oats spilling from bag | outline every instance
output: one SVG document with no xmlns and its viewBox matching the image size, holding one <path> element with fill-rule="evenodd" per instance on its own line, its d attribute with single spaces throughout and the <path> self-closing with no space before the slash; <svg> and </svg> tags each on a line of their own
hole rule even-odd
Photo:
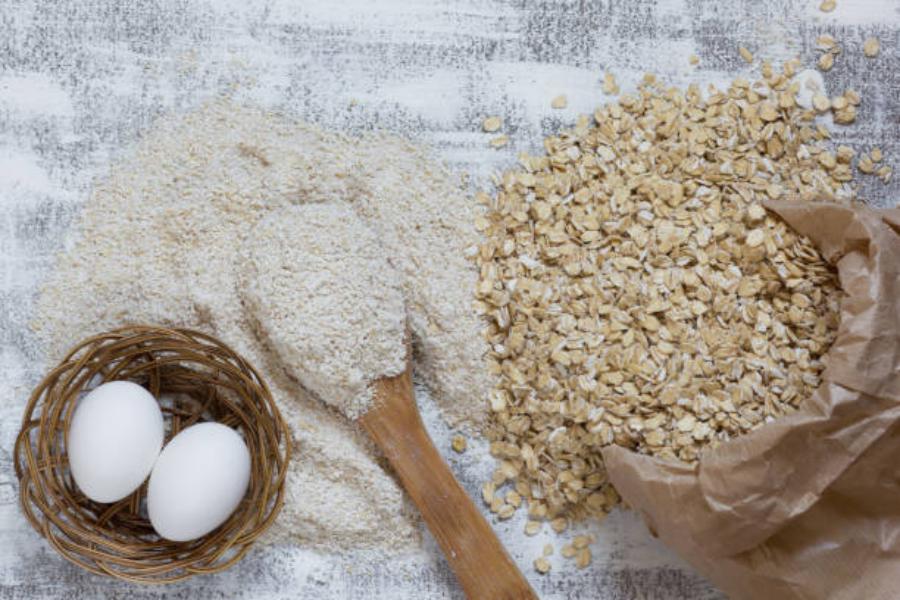
<svg viewBox="0 0 900 600">
<path fill-rule="evenodd" d="M 648 75 L 635 95 L 626 95 L 578 121 L 574 129 L 544 140 L 545 156 L 520 156 L 521 168 L 501 175 L 496 196 L 478 195 L 487 210 L 475 223 L 486 237 L 474 259 L 480 268 L 476 307 L 487 320 L 488 367 L 500 382 L 490 398 L 491 420 L 486 431 L 499 466 L 483 490 L 484 500 L 500 518 L 509 518 L 517 507 L 505 501 L 501 487 L 511 483 L 519 502 L 526 499 L 531 520 L 525 530 L 537 532 L 536 520 L 606 514 L 620 499 L 608 482 L 600 454 L 601 447 L 616 443 L 646 454 L 694 462 L 700 451 L 792 411 L 820 384 L 823 357 L 837 332 L 840 292 L 834 273 L 810 242 L 765 210 L 763 201 L 782 198 L 852 202 L 852 149 L 829 150 L 827 128 L 814 122 L 815 109 L 797 106 L 796 60 L 778 74 L 765 62 L 762 81 L 736 80 L 726 91 L 665 88 Z M 847 100 L 834 111 L 856 107 Z M 577 559 L 587 565 L 589 553 Z"/>
</svg>

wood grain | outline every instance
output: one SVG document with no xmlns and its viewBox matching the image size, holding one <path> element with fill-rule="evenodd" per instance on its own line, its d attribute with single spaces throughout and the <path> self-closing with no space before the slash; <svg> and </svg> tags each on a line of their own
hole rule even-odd
<svg viewBox="0 0 900 600">
<path fill-rule="evenodd" d="M 372 408 L 358 420 L 385 455 L 440 546 L 467 597 L 473 600 L 531 600 L 537 597 L 484 518 L 458 482 L 434 446 L 421 419 L 415 400 L 410 372 L 406 370 L 402 375 L 378 380 L 373 384 L 375 397 Z"/>
</svg>

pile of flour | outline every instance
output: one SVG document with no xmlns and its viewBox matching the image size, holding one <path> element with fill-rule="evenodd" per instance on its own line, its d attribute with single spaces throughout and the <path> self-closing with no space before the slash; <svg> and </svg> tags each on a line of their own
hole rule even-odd
<svg viewBox="0 0 900 600">
<path fill-rule="evenodd" d="M 242 300 L 240 257 L 248 237 L 260 220 L 294 205 L 321 202 L 345 203 L 373 230 L 398 273 L 412 339 L 416 374 L 427 385 L 449 423 L 480 422 L 490 381 L 481 361 L 484 350 L 479 321 L 471 309 L 471 292 L 476 276 L 463 254 L 477 242 L 472 226 L 474 208 L 452 176 L 407 142 L 389 137 L 348 138 L 263 111 L 219 100 L 186 115 L 162 120 L 96 185 L 86 203 L 78 230 L 38 298 L 34 327 L 53 361 L 82 337 L 131 322 L 195 327 L 222 338 L 261 370 L 292 429 L 298 447 L 289 473 L 286 504 L 275 530 L 275 537 L 328 548 L 373 545 L 386 548 L 407 546 L 417 539 L 415 520 L 400 488 L 378 463 L 370 444 L 346 419 L 330 409 L 286 375 L 283 361 L 259 336 Z"/>
</svg>

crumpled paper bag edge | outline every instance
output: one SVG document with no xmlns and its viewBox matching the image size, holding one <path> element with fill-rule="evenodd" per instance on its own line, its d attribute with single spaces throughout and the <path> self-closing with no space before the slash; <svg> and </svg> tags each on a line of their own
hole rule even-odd
<svg viewBox="0 0 900 600">
<path fill-rule="evenodd" d="M 759 546 L 815 505 L 823 492 L 900 419 L 900 383 L 898 353 L 900 312 L 897 301 L 900 255 L 900 210 L 877 211 L 860 204 L 852 207 L 823 203 L 771 202 L 767 206 L 816 243 L 826 257 L 837 266 L 847 298 L 842 306 L 842 326 L 828 357 L 824 383 L 801 410 L 704 453 L 696 466 L 639 455 L 617 446 L 602 451 L 611 480 L 627 503 L 642 514 L 649 527 L 725 590 L 733 589 L 732 582 L 708 572 L 718 559 L 735 556 Z M 789 439 L 802 435 L 808 428 L 811 448 L 794 456 L 801 474 L 785 473 L 785 457 L 768 457 L 766 452 L 778 452 Z M 829 445 L 825 432 L 829 424 L 842 424 L 846 427 L 829 433 L 837 442 Z M 781 478 L 770 483 L 767 468 L 773 468 Z M 754 468 L 745 474 L 748 462 L 755 462 Z M 877 354 L 871 369 L 871 353 Z"/>
</svg>

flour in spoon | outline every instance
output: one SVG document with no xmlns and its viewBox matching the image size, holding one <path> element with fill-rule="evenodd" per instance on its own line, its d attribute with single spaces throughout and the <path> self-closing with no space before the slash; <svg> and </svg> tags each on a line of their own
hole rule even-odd
<svg viewBox="0 0 900 600">
<path fill-rule="evenodd" d="M 377 236 L 357 216 L 349 205 L 331 202 L 290 207 L 273 213 L 254 228 L 245 241 L 239 290 L 259 334 L 279 358 L 286 372 L 323 400 L 354 420 L 370 409 L 373 397 L 371 383 L 378 378 L 398 375 L 406 369 L 405 312 L 400 280 Z"/>
</svg>

